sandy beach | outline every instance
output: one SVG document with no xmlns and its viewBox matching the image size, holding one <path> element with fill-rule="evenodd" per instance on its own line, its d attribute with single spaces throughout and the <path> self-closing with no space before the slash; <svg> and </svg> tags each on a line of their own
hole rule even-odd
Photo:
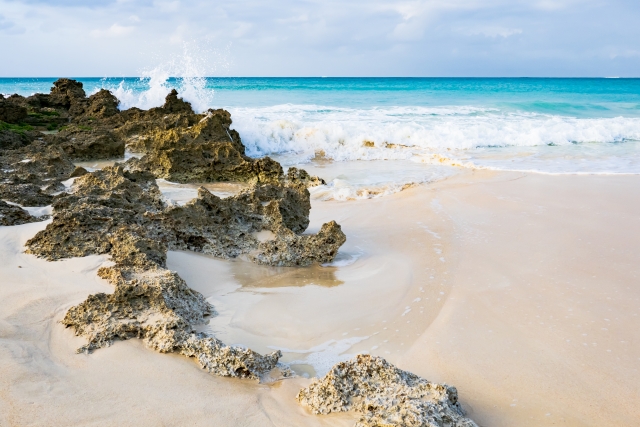
<svg viewBox="0 0 640 427">
<path fill-rule="evenodd" d="M 333 265 L 294 268 L 260 266 L 241 260 L 223 260 L 188 252 L 169 252 L 167 266 L 208 299 L 219 313 L 204 329 L 229 344 L 239 344 L 263 353 L 279 348 L 299 376 L 270 384 L 211 376 L 185 357 L 147 350 L 140 340 L 119 341 L 90 355 L 74 353 L 85 341 L 58 323 L 68 308 L 83 301 L 91 293 L 113 291 L 111 286 L 96 275 L 97 268 L 110 262 L 105 255 L 48 262 L 23 253 L 25 241 L 46 226 L 45 222 L 0 228 L 0 416 L 0 425 L 123 425 L 352 426 L 357 416 L 352 413 L 316 417 L 295 401 L 296 392 L 311 381 L 303 376 L 323 375 L 332 364 L 354 354 L 369 352 L 428 379 L 457 386 L 464 410 L 481 426 L 633 426 L 640 423 L 636 402 L 640 399 L 639 277 L 640 185 L 639 176 L 554 175 L 462 170 L 453 177 L 376 199 L 347 201 L 312 201 L 310 232 L 317 232 L 321 224 L 332 218 L 339 222 L 348 239 Z"/>
</svg>

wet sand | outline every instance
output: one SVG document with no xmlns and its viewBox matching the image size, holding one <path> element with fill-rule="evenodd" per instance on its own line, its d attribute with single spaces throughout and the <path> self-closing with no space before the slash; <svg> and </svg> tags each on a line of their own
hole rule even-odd
<svg viewBox="0 0 640 427">
<path fill-rule="evenodd" d="M 348 239 L 334 265 L 305 268 L 278 268 L 258 266 L 242 260 L 226 261 L 186 252 L 169 252 L 168 265 L 212 302 L 220 314 L 204 327 L 229 344 L 241 344 L 262 352 L 283 348 L 284 358 L 301 375 L 323 374 L 332 364 L 359 352 L 370 352 L 426 378 L 455 385 L 470 416 L 483 426 L 608 425 L 632 426 L 640 424 L 640 372 L 640 282 L 640 176 L 557 176 L 464 170 L 456 176 L 377 199 L 347 201 L 313 201 L 311 233 L 332 218 L 341 224 Z M 23 243 L 45 224 L 0 228 L 0 383 L 0 425 L 57 424 L 311 426 L 354 425 L 355 415 L 313 416 L 295 402 L 294 395 L 308 380 L 301 377 L 269 385 L 210 376 L 184 357 L 154 353 L 135 340 L 120 343 L 87 356 L 73 353 L 84 342 L 56 323 L 70 306 L 83 301 L 89 293 L 112 291 L 94 272 L 107 258 L 93 257 L 49 263 L 21 253 Z"/>
</svg>

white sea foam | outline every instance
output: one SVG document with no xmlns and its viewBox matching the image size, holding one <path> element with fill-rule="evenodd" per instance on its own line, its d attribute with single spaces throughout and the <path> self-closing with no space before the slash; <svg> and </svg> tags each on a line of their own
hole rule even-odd
<svg viewBox="0 0 640 427">
<path fill-rule="evenodd" d="M 604 143 L 640 140 L 640 118 L 578 118 L 529 113 L 502 113 L 494 109 L 485 109 L 466 106 L 434 108 L 422 107 L 397 107 L 362 109 L 328 107 L 309 105 L 280 105 L 261 108 L 231 108 L 235 128 L 240 132 L 249 155 L 258 156 L 289 152 L 297 153 L 298 160 L 308 160 L 319 155 L 336 161 L 387 159 L 409 159 L 418 154 L 491 147 L 558 145 L 593 142 Z"/>
<path fill-rule="evenodd" d="M 120 109 L 136 108 L 147 109 L 163 105 L 168 92 L 174 88 L 179 92 L 179 96 L 192 104 L 193 109 L 197 112 L 203 112 L 214 105 L 214 88 L 207 88 L 207 78 L 221 63 L 218 53 L 208 51 L 194 44 L 185 43 L 181 54 L 174 58 L 161 62 L 154 67 L 141 70 L 140 84 L 147 87 L 144 91 L 133 87 L 128 87 L 124 80 L 114 87 L 104 80 L 103 87 L 112 91 L 115 96 L 120 100 Z"/>
<path fill-rule="evenodd" d="M 326 162 L 319 167 L 313 163 L 297 165 L 304 168 L 311 174 L 320 176 L 327 181 L 327 185 L 316 186 L 309 189 L 312 199 L 325 201 L 330 200 L 344 201 L 351 200 L 376 198 L 394 194 L 416 185 L 435 181 L 451 175 L 456 172 L 451 168 L 444 168 L 437 164 L 428 164 L 398 160 L 390 160 L 384 161 L 375 160 L 366 162 Z M 284 164 L 291 160 L 289 156 L 275 156 L 276 160 Z"/>
</svg>

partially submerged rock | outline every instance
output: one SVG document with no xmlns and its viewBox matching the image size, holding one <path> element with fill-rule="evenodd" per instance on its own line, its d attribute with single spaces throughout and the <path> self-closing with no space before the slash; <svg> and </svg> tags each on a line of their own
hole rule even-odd
<svg viewBox="0 0 640 427">
<path fill-rule="evenodd" d="M 311 175 L 303 169 L 299 169 L 295 167 L 290 167 L 287 172 L 287 179 L 291 181 L 296 181 L 302 183 L 306 188 L 310 188 L 315 187 L 321 185 L 326 185 L 326 181 L 320 177 Z"/>
<path fill-rule="evenodd" d="M 358 355 L 354 359 L 336 364 L 324 378 L 315 381 L 307 388 L 301 390 L 297 397 L 298 401 L 310 408 L 314 414 L 325 414 L 353 410 L 362 414 L 355 427 L 377 427 L 381 426 L 414 427 L 478 427 L 473 421 L 465 417 L 458 400 L 457 390 L 453 387 L 442 384 L 432 383 L 412 373 L 398 369 L 382 358 L 369 355 Z"/>
</svg>

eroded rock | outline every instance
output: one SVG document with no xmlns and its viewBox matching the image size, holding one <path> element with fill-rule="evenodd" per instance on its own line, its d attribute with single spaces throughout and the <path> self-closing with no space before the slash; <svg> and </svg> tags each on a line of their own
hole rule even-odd
<svg viewBox="0 0 640 427">
<path fill-rule="evenodd" d="M 69 125 L 57 133 L 52 135 L 47 135 L 46 141 L 50 144 L 61 148 L 70 159 L 77 160 L 91 160 L 120 158 L 124 157 L 125 149 L 125 142 L 112 131 L 101 127 L 93 127 L 82 125 Z"/>
<path fill-rule="evenodd" d="M 0 95 L 0 121 L 12 124 L 16 124 L 23 123 L 26 119 L 28 115 L 26 107 L 17 103 L 12 102 L 4 98 L 4 96 Z"/>
<path fill-rule="evenodd" d="M 189 127 L 176 127 L 169 129 L 154 129 L 130 145 L 131 150 L 147 154 L 141 159 L 140 167 L 151 172 L 157 177 L 180 183 L 201 182 L 237 181 L 260 183 L 274 183 L 284 178 L 281 165 L 270 158 L 252 159 L 244 154 L 244 147 L 237 135 L 235 139 L 228 130 L 231 120 L 228 112 L 221 110 L 210 110 L 207 115 L 194 125 Z"/>
<path fill-rule="evenodd" d="M 229 112 L 211 109 L 207 114 L 195 114 L 189 103 L 182 100 L 172 90 L 163 106 L 146 111 L 135 109 L 119 112 L 117 99 L 109 92 L 103 90 L 87 98 L 80 83 L 64 78 L 56 82 L 50 94 L 12 100 L 30 110 L 33 116 L 55 116 L 69 121 L 57 134 L 35 141 L 0 158 L 7 171 L 4 190 L 14 198 L 17 191 L 39 203 L 52 202 L 53 218 L 51 223 L 26 243 L 27 252 L 51 260 L 95 254 L 108 254 L 115 265 L 99 268 L 98 274 L 114 286 L 114 293 L 92 295 L 66 313 L 62 323 L 87 339 L 87 344 L 78 350 L 89 352 L 111 344 L 114 340 L 138 338 L 157 351 L 177 353 L 196 358 L 201 367 L 214 374 L 258 379 L 277 366 L 280 351 L 263 356 L 251 350 L 226 345 L 214 337 L 195 331 L 194 327 L 216 313 L 202 295 L 191 289 L 177 274 L 166 269 L 166 257 L 168 249 L 189 249 L 228 258 L 245 254 L 256 262 L 277 265 L 304 265 L 332 260 L 345 238 L 336 222 L 325 224 L 318 235 L 301 235 L 309 224 L 310 201 L 307 187 L 312 179 L 302 171 L 292 171 L 285 177 L 280 164 L 268 158 L 255 160 L 247 157 L 239 135 L 229 128 L 231 121 Z M 242 181 L 251 183 L 251 188 L 223 200 L 201 187 L 197 198 L 184 206 L 166 206 L 155 181 L 159 177 L 180 181 Z M 90 173 L 73 165 L 70 159 L 97 159 L 123 155 L 124 141 L 147 156 Z M 258 241 L 256 234 L 263 231 L 271 233 L 272 239 Z"/>
<path fill-rule="evenodd" d="M 297 397 L 298 401 L 310 408 L 314 414 L 326 414 L 353 410 L 362 414 L 355 427 L 378 427 L 382 426 L 413 427 L 478 427 L 473 421 L 465 417 L 458 400 L 457 390 L 453 387 L 443 384 L 432 383 L 414 374 L 399 369 L 382 358 L 369 355 L 358 355 L 352 360 L 336 364 L 322 379 L 316 380 L 307 388 L 301 390 Z"/>
<path fill-rule="evenodd" d="M 310 188 L 315 187 L 321 185 L 326 185 L 326 181 L 320 177 L 311 175 L 303 169 L 299 169 L 295 167 L 290 167 L 287 172 L 287 179 L 290 181 L 296 181 L 302 183 L 306 188 Z"/>
<path fill-rule="evenodd" d="M 337 254 L 337 250 L 347 240 L 335 221 L 324 225 L 317 235 L 298 235 L 295 231 L 303 232 L 308 224 L 309 207 L 297 205 L 294 201 L 299 197 L 294 189 L 286 185 L 278 186 L 266 185 L 254 187 L 235 196 L 222 199 L 212 194 L 202 186 L 198 191 L 198 197 L 184 206 L 171 207 L 160 215 L 159 220 L 167 225 L 168 233 L 173 233 L 171 248 L 196 251 L 226 258 L 233 258 L 243 254 L 249 254 L 249 258 L 261 264 L 284 266 L 303 266 L 315 263 L 330 262 Z M 273 237 L 261 243 L 254 235 L 265 230 L 271 232 Z M 308 191 L 306 197 L 308 202 Z"/>
<path fill-rule="evenodd" d="M 160 194 L 152 174 L 126 171 L 123 167 L 118 165 L 82 175 L 75 180 L 71 193 L 59 196 L 53 204 L 53 222 L 26 243 L 27 252 L 51 260 L 95 254 L 104 254 L 110 252 L 113 246 L 110 237 L 114 231 L 126 226 L 141 226 L 148 222 L 144 215 L 148 212 L 160 213 L 165 208 Z"/>
<path fill-rule="evenodd" d="M 0 199 L 0 226 L 8 226 L 19 225 L 34 222 L 41 221 L 42 219 L 32 216 L 25 210 L 18 206 L 10 204 Z"/>
<path fill-rule="evenodd" d="M 34 184 L 44 186 L 49 185 L 56 181 L 62 181 L 68 179 L 75 167 L 71 160 L 63 151 L 56 147 L 52 147 L 41 141 L 34 141 L 28 145 L 14 150 L 10 150 L 0 151 L 0 183 L 15 185 L 20 184 Z"/>
<path fill-rule="evenodd" d="M 7 200 L 28 207 L 36 207 L 47 206 L 51 204 L 53 200 L 53 196 L 43 191 L 38 185 L 32 184 L 20 184 L 14 185 L 4 184 L 0 184 L 0 199 Z"/>
<path fill-rule="evenodd" d="M 61 322 L 68 327 L 73 327 L 76 334 L 86 337 L 88 341 L 78 352 L 88 352 L 110 345 L 117 339 L 123 340 L 134 338 L 142 339 L 150 348 L 163 353 L 172 352 L 195 358 L 202 368 L 216 375 L 260 379 L 276 367 L 282 353 L 276 352 L 263 356 L 251 350 L 226 345 L 214 337 L 194 331 L 194 326 L 205 323 L 205 318 L 216 313 L 201 294 L 191 289 L 177 274 L 166 269 L 166 247 L 163 242 L 145 236 L 146 230 L 140 226 L 119 227 L 104 237 L 109 241 L 111 258 L 116 265 L 99 269 L 99 276 L 109 281 L 115 287 L 113 295 L 102 293 L 89 296 L 84 302 L 70 309 Z"/>
</svg>

